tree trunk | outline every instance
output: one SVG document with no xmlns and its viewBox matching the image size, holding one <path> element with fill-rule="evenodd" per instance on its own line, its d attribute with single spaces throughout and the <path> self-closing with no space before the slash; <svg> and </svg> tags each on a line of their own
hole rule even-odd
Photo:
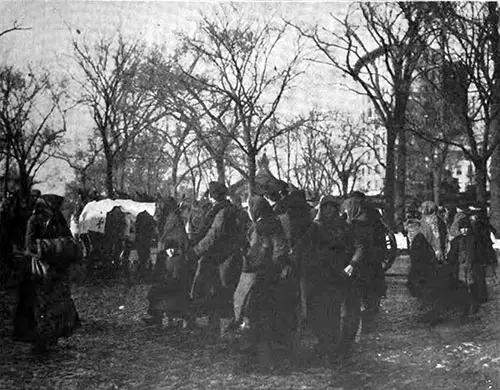
<svg viewBox="0 0 500 390">
<path fill-rule="evenodd" d="M 251 195 L 255 194 L 255 188 L 256 186 L 255 179 L 257 167 L 256 160 L 257 154 L 254 152 L 250 151 L 250 152 L 247 156 L 248 179 L 248 189 L 249 195 Z"/>
<path fill-rule="evenodd" d="M 387 126 L 387 138 L 386 161 L 386 168 L 384 184 L 384 197 L 385 203 L 384 218 L 389 225 L 393 228 L 394 226 L 394 205 L 395 183 L 395 144 L 397 133 L 393 126 Z"/>
<path fill-rule="evenodd" d="M 434 168 L 432 174 L 433 196 L 434 203 L 438 206 L 440 205 L 441 197 L 441 189 L 442 175 L 442 171 L 439 166 L 434 166 Z"/>
<path fill-rule="evenodd" d="M 343 174 L 339 176 L 341 177 L 340 178 L 342 186 L 342 196 L 348 196 L 349 192 L 349 185 L 348 187 L 349 181 L 349 175 Z"/>
<path fill-rule="evenodd" d="M 407 153 L 406 132 L 404 128 L 404 123 L 398 123 L 399 130 L 398 131 L 397 164 L 396 190 L 395 193 L 395 226 L 397 231 L 404 231 L 405 211 L 405 202 L 407 163 Z"/>
<path fill-rule="evenodd" d="M 173 188 L 172 195 L 175 198 L 177 198 L 177 194 L 178 180 L 177 176 L 178 168 L 178 161 L 174 161 L 172 168 L 171 176 L 172 188 Z"/>
<path fill-rule="evenodd" d="M 31 180 L 30 176 L 24 167 L 20 164 L 19 165 L 19 182 L 20 194 L 23 199 L 27 199 L 28 196 L 30 192 L 32 180 Z"/>
<path fill-rule="evenodd" d="M 114 187 L 113 183 L 114 173 L 113 174 L 114 166 L 113 159 L 109 157 L 106 160 L 106 179 L 105 181 L 108 198 L 112 199 L 114 196 Z"/>
<path fill-rule="evenodd" d="M 476 200 L 480 205 L 485 207 L 487 203 L 487 193 L 486 189 L 487 177 L 487 170 L 486 161 L 483 159 L 474 162 L 475 168 L 476 192 Z"/>
<path fill-rule="evenodd" d="M 500 130 L 500 52 L 499 54 L 500 47 L 499 20 L 497 10 L 498 7 L 496 1 L 488 3 L 491 20 L 491 44 L 494 49 L 492 54 L 494 65 L 492 104 L 490 125 L 492 137 L 499 136 Z M 490 182 L 490 223 L 500 234 L 500 145 L 497 145 L 493 152 L 491 159 Z"/>
<path fill-rule="evenodd" d="M 10 136 L 9 134 L 7 137 L 7 141 L 6 160 L 5 165 L 4 186 L 4 196 L 6 199 L 8 192 L 8 186 L 10 170 L 11 145 Z"/>
<path fill-rule="evenodd" d="M 217 173 L 217 181 L 225 184 L 225 167 L 224 158 L 222 157 L 216 157 L 215 160 L 216 167 Z"/>
<path fill-rule="evenodd" d="M 495 149 L 491 158 L 491 164 L 490 173 L 491 177 L 490 186 L 490 221 L 491 225 L 495 228 L 498 233 L 500 233 L 500 147 L 498 144 Z M 497 127 L 496 132 L 500 131 L 497 123 Z"/>
</svg>

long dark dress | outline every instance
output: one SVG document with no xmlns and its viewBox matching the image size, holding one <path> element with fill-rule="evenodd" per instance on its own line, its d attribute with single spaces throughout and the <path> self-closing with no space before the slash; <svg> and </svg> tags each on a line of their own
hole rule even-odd
<svg viewBox="0 0 500 390">
<path fill-rule="evenodd" d="M 181 217 L 175 212 L 171 212 L 166 218 L 159 240 L 160 245 L 165 249 L 159 252 L 154 271 L 154 282 L 148 294 L 149 307 L 148 311 L 151 316 L 162 316 L 164 312 L 168 317 L 184 317 L 187 313 L 189 309 L 189 294 L 190 268 L 186 254 L 189 244 L 188 238 Z M 165 250 L 169 248 L 174 252 L 168 255 Z"/>
<path fill-rule="evenodd" d="M 255 279 L 249 294 L 246 311 L 251 323 L 253 343 L 269 343 L 273 341 L 280 343 L 285 342 L 287 329 L 282 323 L 288 316 L 287 311 L 293 310 L 288 303 L 292 298 L 289 287 L 285 279 L 280 278 L 281 271 L 288 263 L 288 248 L 283 230 L 278 220 L 272 217 L 267 217 L 253 226 L 249 234 L 249 240 L 250 246 L 246 256 L 248 263 L 248 269 L 255 273 Z"/>
<path fill-rule="evenodd" d="M 355 336 L 359 319 L 359 303 L 353 301 L 352 305 L 357 305 L 357 309 L 351 306 L 349 299 L 355 299 L 356 295 L 351 281 L 343 271 L 349 261 L 347 228 L 342 220 L 329 220 L 323 217 L 320 209 L 311 233 L 312 248 L 306 262 L 302 266 L 303 276 L 305 280 L 307 303 L 306 308 L 307 324 L 313 331 L 318 339 L 317 351 L 322 354 L 330 354 L 340 352 L 341 348 L 347 347 L 353 340 Z M 345 302 L 345 317 L 343 323 L 341 319 L 341 304 Z"/>
<path fill-rule="evenodd" d="M 63 259 L 53 256 L 42 256 L 41 260 L 49 266 L 46 276 L 42 278 L 34 277 L 31 273 L 31 257 L 26 256 L 23 265 L 23 278 L 20 284 L 18 302 L 14 322 L 14 336 L 16 340 L 44 346 L 56 343 L 59 337 L 69 337 L 80 324 L 74 302 L 71 297 L 69 270 L 69 263 Z M 37 249 L 36 239 L 51 239 L 61 237 L 70 237 L 71 233 L 62 215 L 59 210 L 48 211 L 39 207 L 28 221 L 26 235 L 26 248 L 32 253 L 36 253 Z"/>
</svg>

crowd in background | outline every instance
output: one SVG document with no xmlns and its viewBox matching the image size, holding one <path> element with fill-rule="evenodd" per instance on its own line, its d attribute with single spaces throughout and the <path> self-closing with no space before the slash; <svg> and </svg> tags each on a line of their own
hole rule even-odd
<svg viewBox="0 0 500 390">
<path fill-rule="evenodd" d="M 450 306 L 462 310 L 464 316 L 476 313 L 479 309 L 480 305 L 488 300 L 488 291 L 486 283 L 488 269 L 495 270 L 497 258 L 490 235 L 496 233 L 489 223 L 485 209 L 472 207 L 465 209 L 440 209 L 431 201 L 424 201 L 419 210 L 410 208 L 406 224 L 411 262 L 411 267 L 408 276 L 408 287 L 413 295 L 421 298 L 433 306 L 430 320 L 439 321 Z"/>
</svg>

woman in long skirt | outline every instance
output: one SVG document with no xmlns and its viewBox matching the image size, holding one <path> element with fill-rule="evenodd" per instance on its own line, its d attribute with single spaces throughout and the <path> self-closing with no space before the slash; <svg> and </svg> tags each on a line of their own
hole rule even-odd
<svg viewBox="0 0 500 390">
<path fill-rule="evenodd" d="M 80 324 L 77 312 L 71 296 L 69 271 L 72 259 L 68 259 L 64 254 L 59 254 L 52 250 L 47 251 L 53 239 L 72 237 L 71 232 L 60 210 L 64 198 L 56 195 L 43 195 L 37 200 L 33 214 L 28 220 L 26 232 L 25 246 L 28 254 L 23 265 L 23 278 L 20 284 L 18 300 L 14 323 L 14 336 L 16 340 L 31 343 L 33 347 L 33 352 L 44 352 L 51 346 L 56 344 L 59 338 L 70 336 Z"/>
</svg>

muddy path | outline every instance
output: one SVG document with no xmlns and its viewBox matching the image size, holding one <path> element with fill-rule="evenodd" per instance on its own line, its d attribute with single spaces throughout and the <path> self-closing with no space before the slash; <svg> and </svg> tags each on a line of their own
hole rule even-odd
<svg viewBox="0 0 500 390">
<path fill-rule="evenodd" d="M 234 352 L 234 337 L 225 335 L 219 344 L 207 344 L 199 335 L 180 331 L 158 331 L 144 326 L 141 320 L 146 311 L 146 296 L 149 286 L 118 283 L 75 286 L 72 292 L 83 323 L 82 328 L 71 338 L 60 341 L 58 349 L 45 358 L 30 355 L 29 346 L 14 342 L 10 339 L 12 313 L 15 300 L 15 291 L 0 291 L 0 389 L 385 389 L 500 389 L 500 287 L 495 277 L 489 279 L 491 300 L 482 307 L 477 315 L 465 322 L 453 315 L 439 325 L 431 328 L 420 320 L 422 313 L 417 302 L 408 294 L 402 276 L 392 276 L 387 279 L 389 283 L 388 297 L 383 301 L 377 330 L 360 338 L 351 356 L 342 363 L 326 367 L 315 361 L 314 356 L 307 352 L 307 334 L 304 340 L 304 354 L 300 365 L 285 364 L 280 371 L 272 375 L 244 373 L 240 368 L 245 365 L 244 358 Z M 394 273 L 404 273 L 406 259 L 400 259 L 393 269 Z"/>
</svg>

